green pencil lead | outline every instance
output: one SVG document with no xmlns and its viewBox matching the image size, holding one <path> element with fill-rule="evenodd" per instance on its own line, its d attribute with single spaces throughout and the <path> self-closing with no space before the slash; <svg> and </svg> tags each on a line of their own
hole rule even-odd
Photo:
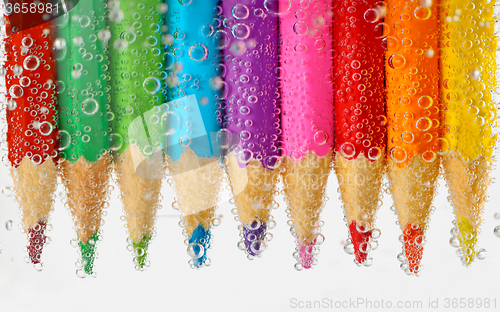
<svg viewBox="0 0 500 312">
<path fill-rule="evenodd" d="M 93 275 L 93 268 L 95 257 L 96 248 L 96 244 L 99 239 L 99 234 L 95 232 L 89 239 L 86 244 L 83 244 L 80 240 L 78 244 L 80 248 L 82 260 L 83 268 L 86 274 L 89 275 Z"/>
<path fill-rule="evenodd" d="M 144 236 L 141 241 L 137 243 L 133 241 L 133 245 L 135 256 L 134 262 L 142 269 L 146 265 L 147 257 L 147 252 L 151 238 L 150 236 Z"/>
</svg>

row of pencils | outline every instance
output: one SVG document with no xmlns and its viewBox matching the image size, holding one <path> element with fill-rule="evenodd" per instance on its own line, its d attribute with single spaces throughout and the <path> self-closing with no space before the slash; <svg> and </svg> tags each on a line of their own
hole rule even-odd
<svg viewBox="0 0 500 312">
<path fill-rule="evenodd" d="M 207 253 L 212 243 L 211 229 L 221 221 L 214 216 L 227 173 L 241 238 L 238 245 L 251 259 L 260 256 L 272 238 L 278 179 L 282 179 L 289 223 L 296 242 L 296 270 L 314 267 L 322 241 L 320 213 L 325 204 L 327 179 L 334 169 L 350 235 L 345 247 L 359 265 L 371 265 L 370 250 L 376 247 L 380 231 L 375 227 L 376 213 L 381 204 L 383 178 L 387 175 L 401 231 L 402 252 L 398 257 L 404 272 L 418 276 L 438 177 L 443 169 L 456 217 L 452 241 L 466 266 L 482 256 L 477 245 L 497 137 L 497 37 L 495 33 L 495 1 L 463 0 L 301 0 L 82 0 L 75 2 L 61 1 L 65 13 L 49 21 L 40 14 L 11 13 L 5 16 L 4 62 L 1 74 L 5 81 L 8 153 L 16 198 L 22 211 L 22 222 L 29 239 L 28 250 L 31 263 L 40 266 L 47 224 L 59 175 L 66 189 L 65 205 L 72 213 L 81 253 L 78 272 L 92 275 L 96 243 L 100 237 L 103 211 L 109 204 L 110 178 L 114 169 L 129 233 L 129 246 L 138 270 L 148 265 L 147 250 L 155 231 L 156 210 L 160 207 L 162 181 L 166 176 L 176 195 L 172 208 L 179 210 L 191 266 L 196 269 L 210 263 Z"/>
</svg>

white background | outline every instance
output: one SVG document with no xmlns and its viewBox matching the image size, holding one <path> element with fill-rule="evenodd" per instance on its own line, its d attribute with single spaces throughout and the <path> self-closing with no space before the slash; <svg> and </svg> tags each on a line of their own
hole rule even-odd
<svg viewBox="0 0 500 312">
<path fill-rule="evenodd" d="M 446 298 L 497 298 L 497 311 L 500 310 L 500 239 L 493 234 L 494 227 L 500 224 L 500 220 L 494 218 L 494 212 L 500 212 L 500 190 L 497 183 L 490 186 L 490 199 L 487 205 L 479 245 L 488 250 L 487 259 L 475 262 L 470 268 L 464 268 L 449 243 L 453 215 L 444 181 L 440 180 L 439 193 L 435 200 L 436 211 L 432 216 L 423 262 L 424 267 L 420 277 L 405 276 L 396 257 L 401 250 L 397 218 L 389 208 L 393 201 L 386 193 L 383 206 L 379 212 L 377 223 L 382 232 L 379 248 L 371 253 L 374 259 L 372 268 L 358 267 L 352 262 L 354 257 L 343 252 L 343 241 L 348 235 L 338 197 L 336 177 L 332 174 L 328 186 L 329 200 L 323 212 L 325 242 L 322 246 L 318 265 L 311 270 L 298 272 L 293 268 L 294 242 L 286 222 L 285 206 L 281 195 L 278 199 L 281 206 L 273 212 L 278 226 L 272 231 L 274 238 L 261 258 L 250 261 L 236 247 L 238 239 L 237 223 L 230 212 L 229 192 L 225 191 L 218 213 L 222 215 L 222 224 L 214 230 L 214 242 L 211 254 L 212 265 L 199 270 L 190 269 L 177 212 L 171 208 L 173 193 L 165 182 L 162 192 L 164 199 L 157 223 L 158 233 L 150 248 L 151 267 L 145 272 L 135 271 L 130 252 L 126 250 L 126 235 L 117 188 L 113 191 L 103 230 L 105 238 L 97 245 L 99 256 L 96 263 L 97 278 L 79 279 L 76 274 L 77 249 L 70 246 L 70 240 L 75 237 L 71 216 L 61 203 L 62 186 L 58 188 L 55 210 L 52 215 L 53 230 L 49 232 L 52 242 L 45 247 L 43 255 L 45 266 L 42 272 L 37 272 L 31 265 L 24 262 L 26 238 L 18 226 L 19 218 L 13 196 L 5 188 L 13 185 L 6 166 L 0 166 L 0 183 L 6 195 L 0 194 L 0 311 L 235 311 L 294 311 L 293 302 L 321 300 L 345 301 L 362 299 L 371 300 L 374 305 L 389 301 L 395 306 L 398 301 L 414 300 L 423 301 L 423 309 L 407 309 L 407 311 L 426 311 L 429 299 L 439 299 L 440 311 L 453 310 L 444 308 Z M 363 304 L 356 309 L 338 309 L 354 311 L 381 311 L 382 309 L 366 309 Z M 7 230 L 5 223 L 11 220 L 15 223 L 12 230 Z M 500 172 L 496 167 L 494 175 L 499 182 Z M 492 307 L 484 311 L 496 311 Z"/>
</svg>

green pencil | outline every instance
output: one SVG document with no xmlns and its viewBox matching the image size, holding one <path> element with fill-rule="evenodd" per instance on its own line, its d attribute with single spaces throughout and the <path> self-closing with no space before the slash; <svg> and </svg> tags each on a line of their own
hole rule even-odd
<svg viewBox="0 0 500 312">
<path fill-rule="evenodd" d="M 147 0 L 138 2 L 117 0 L 109 3 L 110 14 L 109 18 L 111 34 L 110 48 L 111 104 L 114 117 L 112 121 L 114 149 L 114 164 L 120 189 L 129 235 L 129 246 L 133 251 L 136 269 L 141 270 L 148 266 L 147 255 L 148 245 L 155 232 L 156 211 L 160 206 L 160 192 L 163 174 L 165 170 L 163 163 L 163 152 L 160 138 L 162 125 L 164 121 L 162 116 L 164 96 L 163 79 L 165 75 L 165 50 L 162 41 L 162 26 L 166 7 L 161 0 Z"/>
<path fill-rule="evenodd" d="M 105 0 L 86 0 L 80 2 L 66 14 L 57 19 L 57 38 L 54 45 L 56 53 L 58 81 L 57 85 L 59 105 L 59 123 L 61 143 L 61 172 L 67 195 L 67 203 L 74 220 L 82 258 L 77 273 L 82 277 L 93 274 L 93 269 L 96 244 L 100 236 L 99 232 L 103 210 L 107 205 L 110 171 L 110 161 L 109 150 L 110 144 L 108 83 L 109 76 L 107 72 L 108 61 L 106 54 L 109 32 L 105 27 Z"/>
</svg>

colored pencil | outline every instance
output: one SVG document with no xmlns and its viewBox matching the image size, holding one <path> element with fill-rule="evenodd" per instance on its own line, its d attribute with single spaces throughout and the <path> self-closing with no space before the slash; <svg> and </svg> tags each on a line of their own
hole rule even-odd
<svg viewBox="0 0 500 312">
<path fill-rule="evenodd" d="M 324 240 L 321 230 L 320 214 L 325 202 L 327 180 L 332 167 L 334 140 L 333 66 L 332 43 L 332 1 L 322 0 L 309 1 L 307 6 L 300 5 L 298 1 L 294 1 L 288 6 L 278 8 L 281 40 L 280 53 L 280 67 L 276 70 L 282 82 L 282 108 L 281 115 L 283 138 L 284 171 L 283 176 L 285 199 L 288 205 L 287 213 L 290 219 L 291 230 L 296 239 L 297 246 L 294 255 L 297 261 L 295 268 L 299 270 L 311 268 L 317 262 L 316 257 L 319 251 L 319 246 Z"/>
<path fill-rule="evenodd" d="M 348 253 L 355 253 L 355 262 L 359 264 L 370 265 L 372 260 L 368 256 L 369 251 L 377 246 L 376 238 L 380 235 L 380 231 L 374 227 L 376 214 L 381 198 L 381 186 L 385 170 L 386 141 L 385 116 L 385 95 L 384 54 L 382 33 L 376 26 L 383 22 L 384 9 L 378 1 L 371 0 L 364 2 L 359 2 L 353 11 L 350 2 L 337 1 L 334 10 L 335 56 L 334 60 L 335 80 L 335 144 L 335 169 L 338 179 L 350 236 L 345 249 Z"/>
<path fill-rule="evenodd" d="M 216 21 L 218 0 L 192 1 L 167 0 L 167 38 L 168 46 L 167 53 L 168 87 L 167 92 L 170 105 L 167 156 L 167 167 L 176 196 L 173 206 L 181 212 L 181 224 L 184 228 L 183 233 L 186 237 L 187 250 L 190 257 L 189 263 L 192 268 L 199 268 L 210 264 L 211 260 L 206 256 L 212 242 L 211 228 L 220 221 L 215 215 L 224 171 L 218 155 L 220 143 L 215 142 L 222 122 L 221 111 L 222 107 L 220 90 L 223 84 L 217 71 L 220 62 L 218 52 L 220 44 L 224 44 L 227 33 L 220 32 Z"/>
<path fill-rule="evenodd" d="M 450 201 L 453 206 L 456 217 L 455 235 L 450 242 L 456 247 L 460 247 L 461 260 L 465 266 L 469 266 L 476 258 L 484 259 L 484 252 L 477 248 L 477 238 L 479 234 L 488 188 L 491 181 L 490 175 L 493 162 L 493 153 L 498 135 L 495 130 L 497 126 L 495 100 L 493 96 L 496 92 L 497 84 L 497 38 L 494 33 L 495 29 L 494 2 L 476 1 L 462 2 L 454 0 L 445 0 L 442 4 L 440 19 L 441 27 L 440 42 L 441 54 L 440 58 L 441 72 L 441 99 L 444 106 L 444 137 L 442 141 L 442 150 L 445 175 L 450 193 Z"/>
<path fill-rule="evenodd" d="M 100 239 L 100 227 L 102 220 L 103 209 L 108 205 L 110 168 L 109 142 L 110 138 L 109 120 L 109 106 L 107 61 L 107 39 L 101 35 L 107 31 L 105 21 L 105 1 L 93 0 L 79 3 L 73 8 L 69 8 L 68 13 L 57 19 L 55 47 L 57 63 L 57 78 L 59 109 L 59 125 L 61 140 L 61 173 L 67 196 L 67 204 L 74 219 L 81 256 L 79 276 L 92 275 L 97 241 Z"/>
<path fill-rule="evenodd" d="M 439 172 L 440 158 L 439 154 L 441 133 L 440 124 L 439 76 L 438 65 L 439 61 L 438 38 L 438 2 L 430 2 L 423 6 L 418 2 L 410 2 L 399 0 L 392 0 L 387 3 L 387 12 L 385 25 L 381 25 L 386 47 L 386 65 L 388 153 L 388 168 L 391 192 L 394 200 L 394 206 L 399 218 L 399 224 L 403 233 L 400 237 L 403 247 L 403 253 L 397 258 L 402 261 L 401 268 L 408 274 L 419 274 L 426 232 L 432 207 L 432 202 Z"/>
<path fill-rule="evenodd" d="M 237 245 L 251 259 L 262 254 L 272 236 L 267 230 L 273 227 L 275 223 L 270 210 L 278 206 L 274 199 L 281 160 L 279 152 L 280 131 L 280 110 L 278 80 L 275 70 L 278 66 L 278 15 L 266 13 L 264 3 L 253 4 L 239 0 L 222 1 L 223 17 L 226 22 L 224 31 L 229 34 L 229 40 L 223 50 L 224 64 L 226 68 L 224 79 L 228 86 L 226 109 L 222 128 L 227 130 L 227 135 L 238 140 L 232 146 L 227 167 L 238 217 L 241 222 L 240 231 L 241 240 Z"/>
<path fill-rule="evenodd" d="M 140 2 L 115 1 L 110 5 L 109 28 L 111 33 L 110 46 L 111 100 L 111 108 L 114 116 L 111 121 L 113 132 L 111 143 L 114 164 L 129 236 L 127 240 L 129 248 L 133 253 L 136 270 L 142 270 L 149 266 L 148 253 L 149 244 L 156 231 L 155 227 L 156 213 L 160 205 L 160 192 L 165 169 L 158 125 L 162 119 L 162 106 L 165 98 L 164 89 L 165 52 L 162 42 L 162 30 L 166 9 L 161 0 L 149 0 Z"/>
<path fill-rule="evenodd" d="M 28 237 L 28 254 L 30 262 L 40 271 L 43 267 L 41 260 L 42 250 L 48 238 L 46 234 L 50 213 L 53 209 L 54 193 L 57 186 L 57 164 L 59 157 L 58 149 L 57 108 L 55 85 L 55 61 L 52 55 L 52 47 L 54 39 L 54 27 L 42 21 L 41 16 L 36 15 L 30 20 L 34 26 L 30 28 L 23 27 L 28 21 L 19 13 L 12 13 L 7 19 L 5 45 L 6 54 L 4 62 L 7 109 L 7 134 L 8 156 L 11 166 L 11 175 L 13 179 L 15 197 L 21 209 L 23 228 Z"/>
</svg>

